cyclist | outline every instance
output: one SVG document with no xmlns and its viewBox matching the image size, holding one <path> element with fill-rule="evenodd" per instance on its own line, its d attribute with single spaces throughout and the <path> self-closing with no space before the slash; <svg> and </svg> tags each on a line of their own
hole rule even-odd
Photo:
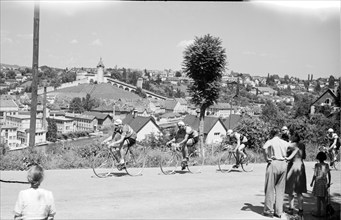
<svg viewBox="0 0 341 220">
<path fill-rule="evenodd" d="M 136 142 L 137 135 L 135 131 L 128 125 L 127 124 L 123 124 L 121 119 L 116 119 L 114 122 L 115 127 L 113 137 L 112 135 L 111 139 L 107 139 L 101 143 L 109 143 L 108 146 L 110 148 L 115 147 L 119 148 L 117 150 L 118 161 L 119 159 L 118 169 L 121 170 L 125 168 L 124 156 L 125 152 L 125 148 L 129 148 L 135 144 Z M 120 134 L 120 138 L 117 140 L 114 139 L 117 133 Z"/>
<path fill-rule="evenodd" d="M 227 132 L 227 136 L 231 138 L 236 140 L 237 144 L 237 145 L 234 150 L 236 154 L 236 164 L 232 167 L 234 168 L 238 168 L 239 164 L 240 161 L 244 158 L 246 158 L 246 155 L 243 150 L 244 150 L 245 147 L 249 145 L 249 144 L 248 140 L 246 136 L 240 133 L 236 132 L 235 132 L 231 129 L 230 128 Z M 241 158 L 240 156 L 241 154 Z"/>
<path fill-rule="evenodd" d="M 338 136 L 331 127 L 328 130 L 327 137 L 329 141 L 329 146 L 328 150 L 331 155 L 330 167 L 331 166 L 333 166 L 335 159 L 336 161 L 336 156 L 340 147 L 340 140 Z"/>
<path fill-rule="evenodd" d="M 188 157 L 188 147 L 194 146 L 198 141 L 199 140 L 199 136 L 197 131 L 190 126 L 185 124 L 182 120 L 177 123 L 178 129 L 178 130 L 174 138 L 166 143 L 166 145 L 170 145 L 174 143 L 183 137 L 183 138 L 180 142 L 176 143 L 175 147 L 181 147 L 182 154 L 183 158 L 183 160 L 181 164 L 183 170 L 187 167 Z"/>
</svg>

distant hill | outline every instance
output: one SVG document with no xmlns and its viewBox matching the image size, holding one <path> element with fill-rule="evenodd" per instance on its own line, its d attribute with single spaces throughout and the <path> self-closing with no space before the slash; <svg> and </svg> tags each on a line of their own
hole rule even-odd
<svg viewBox="0 0 341 220">
<path fill-rule="evenodd" d="M 112 85 L 108 83 L 104 83 L 100 84 L 79 84 L 81 85 L 66 88 L 58 89 L 54 91 L 49 93 L 49 94 L 53 94 L 57 95 L 57 97 L 62 99 L 66 98 L 67 99 L 71 99 L 75 97 L 79 97 L 82 98 L 86 96 L 86 94 L 91 94 L 89 95 L 93 98 L 104 99 L 112 99 L 117 100 L 121 98 L 121 99 L 125 99 L 134 100 L 141 99 L 141 97 L 133 93 L 124 90 Z"/>
<path fill-rule="evenodd" d="M 22 66 L 16 65 L 6 64 L 0 63 L 0 66 L 3 67 L 16 69 L 21 68 L 26 68 L 26 66 Z"/>
</svg>

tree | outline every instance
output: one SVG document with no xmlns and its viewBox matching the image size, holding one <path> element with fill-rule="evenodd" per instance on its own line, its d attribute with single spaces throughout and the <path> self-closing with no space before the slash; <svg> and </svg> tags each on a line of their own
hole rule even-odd
<svg viewBox="0 0 341 220">
<path fill-rule="evenodd" d="M 263 120 L 267 122 L 271 121 L 276 119 L 278 115 L 278 108 L 272 101 L 268 100 L 262 108 L 262 114 L 261 112 L 262 118 Z"/>
<path fill-rule="evenodd" d="M 93 108 L 95 104 L 95 100 L 93 98 L 92 100 L 90 94 L 86 94 L 86 97 L 82 99 L 82 106 L 84 110 L 89 111 Z"/>
<path fill-rule="evenodd" d="M 70 103 L 70 107 L 69 108 L 71 112 L 80 113 L 82 113 L 84 110 L 82 103 L 82 102 L 81 98 L 77 97 L 76 97 L 72 99 Z"/>
<path fill-rule="evenodd" d="M 182 75 L 180 71 L 176 71 L 175 73 L 175 77 L 181 77 Z"/>
<path fill-rule="evenodd" d="M 47 130 L 48 130 L 46 136 L 47 141 L 54 142 L 57 140 L 57 126 L 55 120 L 50 118 L 47 118 L 48 125 Z"/>
<path fill-rule="evenodd" d="M 320 93 L 321 89 L 321 87 L 319 82 L 318 80 L 314 89 L 316 93 Z"/>
<path fill-rule="evenodd" d="M 335 80 L 334 76 L 331 75 L 329 78 L 328 84 L 328 88 L 334 89 L 335 85 Z"/>
<path fill-rule="evenodd" d="M 8 73 L 6 75 L 7 78 L 10 79 L 15 79 L 16 75 L 16 73 L 12 70 L 8 71 Z"/>
<path fill-rule="evenodd" d="M 188 86 L 188 90 L 191 97 L 191 101 L 195 104 L 200 107 L 200 123 L 199 130 L 201 149 L 203 148 L 203 136 L 204 118 L 206 109 L 218 100 L 220 91 L 222 74 L 224 73 L 227 62 L 226 52 L 222 45 L 222 40 L 208 34 L 202 37 L 195 37 L 194 43 L 186 47 L 184 52 L 183 71 L 187 76 L 193 79 L 193 84 Z"/>
</svg>

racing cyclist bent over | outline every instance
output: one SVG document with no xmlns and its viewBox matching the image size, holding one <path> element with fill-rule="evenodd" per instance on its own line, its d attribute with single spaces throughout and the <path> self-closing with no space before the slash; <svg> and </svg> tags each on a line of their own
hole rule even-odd
<svg viewBox="0 0 341 220">
<path fill-rule="evenodd" d="M 187 167 L 188 157 L 188 147 L 194 146 L 197 142 L 198 142 L 199 138 L 198 132 L 188 125 L 184 125 L 186 124 L 182 121 L 177 122 L 178 130 L 174 138 L 166 143 L 169 145 L 176 142 L 176 140 L 177 140 L 184 135 L 184 138 L 179 143 L 175 143 L 179 146 L 181 146 L 181 148 L 183 159 L 182 164 L 181 162 L 182 170 L 183 170 Z"/>
</svg>

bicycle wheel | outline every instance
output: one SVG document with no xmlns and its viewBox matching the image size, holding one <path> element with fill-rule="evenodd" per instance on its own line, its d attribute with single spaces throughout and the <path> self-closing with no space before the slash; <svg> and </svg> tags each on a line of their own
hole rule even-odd
<svg viewBox="0 0 341 220">
<path fill-rule="evenodd" d="M 179 161 L 181 161 L 181 159 L 180 155 L 176 152 L 169 150 L 165 151 L 167 152 L 162 152 L 161 158 L 160 161 L 160 168 L 163 174 L 168 175 L 174 174 L 179 164 Z"/>
<path fill-rule="evenodd" d="M 111 154 L 107 151 L 102 151 L 104 152 L 100 152 L 95 156 L 93 157 L 92 166 L 93 171 L 96 176 L 100 178 L 105 178 L 111 176 L 113 172 L 115 167 L 115 163 Z"/>
<path fill-rule="evenodd" d="M 228 151 L 224 151 L 220 157 L 218 161 L 219 172 L 220 171 L 224 173 L 225 172 L 230 172 L 235 164 L 236 164 L 236 159 L 232 152 Z"/>
<path fill-rule="evenodd" d="M 186 164 L 188 164 L 187 168 L 189 172 L 194 173 L 200 173 L 202 170 L 203 164 L 204 166 L 204 161 L 205 157 L 204 150 L 197 149 L 193 151 L 195 152 L 190 153 L 188 163 Z"/>
<path fill-rule="evenodd" d="M 242 168 L 245 172 L 249 172 L 253 171 L 254 167 L 254 165 L 256 162 L 256 158 L 254 154 L 252 152 L 248 151 L 246 153 L 247 157 L 244 159 L 243 159 L 241 164 Z"/>
<path fill-rule="evenodd" d="M 143 170 L 145 166 L 146 158 L 147 154 L 146 153 L 146 148 L 143 146 L 139 145 L 135 145 L 135 146 L 130 147 L 127 151 L 125 155 L 125 169 L 128 175 L 133 176 L 138 176 L 142 175 Z"/>
</svg>

